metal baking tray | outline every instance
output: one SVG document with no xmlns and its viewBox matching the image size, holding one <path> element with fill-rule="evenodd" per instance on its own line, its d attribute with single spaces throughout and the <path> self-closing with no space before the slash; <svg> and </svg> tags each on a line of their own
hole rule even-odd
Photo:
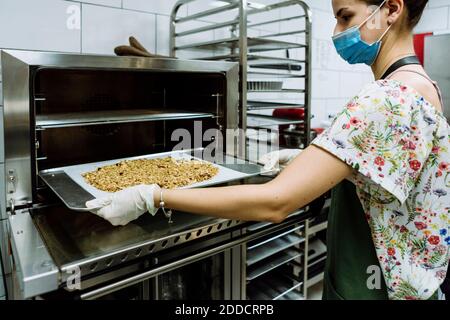
<svg viewBox="0 0 450 320">
<path fill-rule="evenodd" d="M 175 151 L 136 157 L 112 160 L 100 162 L 63 167 L 40 171 L 39 176 L 48 186 L 63 202 L 69 209 L 77 211 L 88 211 L 85 205 L 86 202 L 95 198 L 102 198 L 111 194 L 108 192 L 102 191 L 88 184 L 81 175 L 84 173 L 94 171 L 101 167 L 114 164 L 126 160 L 153 159 L 171 157 L 178 159 L 191 159 L 200 160 L 211 163 L 219 169 L 219 173 L 216 176 L 209 180 L 187 186 L 181 188 L 193 188 L 204 187 L 222 184 L 259 175 L 265 171 L 262 166 L 227 156 L 223 156 L 224 162 L 219 164 L 201 159 L 202 149 L 193 150 Z"/>
</svg>

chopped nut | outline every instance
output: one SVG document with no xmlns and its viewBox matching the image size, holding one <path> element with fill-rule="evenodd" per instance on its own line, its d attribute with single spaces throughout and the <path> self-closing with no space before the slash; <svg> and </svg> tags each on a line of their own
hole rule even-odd
<svg viewBox="0 0 450 320">
<path fill-rule="evenodd" d="M 154 159 L 128 160 L 99 168 L 95 171 L 89 172 L 82 175 L 85 179 L 87 183 L 102 191 L 115 192 L 137 185 L 144 184 L 158 184 L 161 188 L 172 189 L 182 187 L 209 180 L 218 174 L 218 168 L 209 163 L 197 160 L 180 160 L 167 157 L 168 158 Z"/>
</svg>

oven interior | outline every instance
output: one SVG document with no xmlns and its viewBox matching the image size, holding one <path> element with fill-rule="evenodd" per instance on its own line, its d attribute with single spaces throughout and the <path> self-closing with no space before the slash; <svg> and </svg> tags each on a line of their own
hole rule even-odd
<svg viewBox="0 0 450 320">
<path fill-rule="evenodd" d="M 31 155 L 35 157 L 33 191 L 46 190 L 43 182 L 39 181 L 37 174 L 42 170 L 86 163 L 125 158 L 169 151 L 180 144 L 180 137 L 172 141 L 172 134 L 177 130 L 188 132 L 192 138 L 182 144 L 192 148 L 207 147 L 215 137 L 204 140 L 202 135 L 209 129 L 220 130 L 224 138 L 227 117 L 226 102 L 226 78 L 223 73 L 173 72 L 167 71 L 40 68 L 35 70 L 31 82 L 33 107 L 30 116 L 36 125 L 31 137 L 35 144 L 31 146 Z M 36 191 L 33 198 L 37 196 Z"/>
</svg>

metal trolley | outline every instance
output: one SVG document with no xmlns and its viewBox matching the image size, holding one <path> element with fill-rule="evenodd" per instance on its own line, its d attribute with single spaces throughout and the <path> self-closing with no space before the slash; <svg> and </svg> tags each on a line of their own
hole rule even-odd
<svg viewBox="0 0 450 320">
<path fill-rule="evenodd" d="M 211 1 L 199 0 L 181 0 L 175 6 L 172 12 L 170 45 L 172 57 L 177 57 L 207 60 L 222 60 L 240 62 L 240 102 L 239 119 L 240 127 L 247 132 L 248 143 L 243 145 L 249 148 L 252 141 L 257 144 L 263 140 L 273 142 L 274 135 L 280 147 L 303 148 L 309 145 L 311 138 L 311 65 L 312 25 L 311 12 L 307 4 L 299 0 L 279 1 L 264 5 L 242 0 Z M 264 134 L 264 129 L 276 134 Z M 245 150 L 245 156 L 252 154 Z M 189 14 L 184 13 L 187 6 Z"/>
<path fill-rule="evenodd" d="M 240 155 L 249 159 L 253 154 L 260 155 L 259 144 L 276 143 L 282 148 L 306 148 L 311 142 L 311 63 L 312 25 L 311 12 L 307 4 L 302 1 L 266 1 L 262 4 L 241 0 L 208 1 L 204 0 L 180 0 L 174 7 L 171 15 L 170 48 L 172 57 L 206 60 L 220 60 L 240 62 L 239 91 L 239 126 L 245 133 L 245 148 Z M 312 241 L 313 236 L 327 227 L 326 221 L 319 222 L 314 216 L 309 219 L 300 219 L 298 223 L 270 235 L 244 244 L 242 260 L 243 266 L 241 296 L 250 299 L 267 300 L 290 299 L 307 299 L 308 288 L 323 278 L 323 267 L 326 257 L 326 246 L 318 240 Z M 324 206 L 323 199 L 319 199 L 318 204 L 310 206 L 318 212 L 324 211 L 329 204 Z M 248 227 L 246 232 L 254 232 L 267 226 L 263 222 Z"/>
</svg>

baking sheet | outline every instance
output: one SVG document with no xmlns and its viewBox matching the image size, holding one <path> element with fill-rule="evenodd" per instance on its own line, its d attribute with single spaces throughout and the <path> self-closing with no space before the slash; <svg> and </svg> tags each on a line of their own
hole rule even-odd
<svg viewBox="0 0 450 320">
<path fill-rule="evenodd" d="M 219 169 L 218 174 L 211 179 L 180 188 L 180 189 L 212 186 L 245 178 L 261 174 L 263 168 L 250 163 L 238 165 L 230 164 L 219 165 L 191 155 L 194 151 L 185 151 L 176 151 L 136 157 L 119 159 L 93 163 L 63 167 L 41 171 L 39 174 L 44 181 L 61 199 L 70 209 L 78 211 L 86 211 L 85 202 L 97 198 L 101 198 L 110 195 L 111 193 L 100 190 L 88 184 L 85 180 L 82 175 L 88 172 L 94 171 L 103 166 L 112 165 L 125 160 L 152 159 L 171 157 L 175 159 L 198 160 L 204 161 L 211 164 Z M 232 168 L 239 169 L 240 171 L 232 169 Z M 76 191 L 81 188 L 80 192 Z"/>
</svg>

